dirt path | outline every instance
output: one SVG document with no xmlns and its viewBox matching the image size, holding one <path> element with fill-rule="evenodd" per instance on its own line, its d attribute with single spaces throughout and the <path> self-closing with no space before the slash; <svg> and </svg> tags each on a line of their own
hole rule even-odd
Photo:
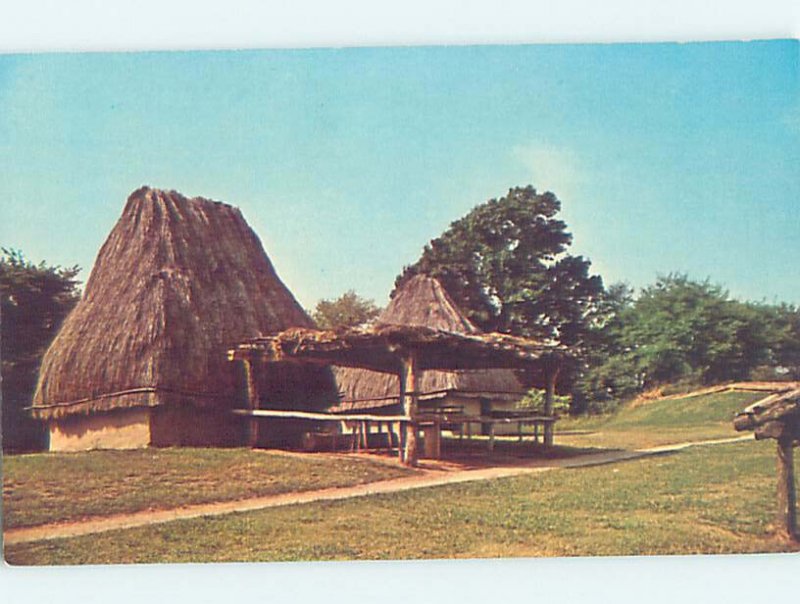
<svg viewBox="0 0 800 604">
<path fill-rule="evenodd" d="M 4 531 L 4 541 L 6 545 L 73 537 L 206 516 L 213 516 L 321 501 L 332 501 L 384 493 L 391 493 L 451 484 L 515 476 L 564 468 L 579 468 L 613 463 L 679 451 L 692 446 L 709 445 L 752 440 L 752 436 L 681 443 L 638 450 L 615 450 L 565 459 L 528 461 L 514 466 L 492 467 L 468 470 L 424 469 L 414 476 L 359 485 L 276 495 L 240 500 L 193 505 L 165 510 L 147 510 L 139 512 L 91 518 L 75 522 L 57 523 L 11 529 Z"/>
</svg>

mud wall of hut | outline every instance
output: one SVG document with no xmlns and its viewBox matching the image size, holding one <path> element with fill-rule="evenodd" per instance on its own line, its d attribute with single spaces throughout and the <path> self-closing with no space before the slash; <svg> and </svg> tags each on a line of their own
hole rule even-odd
<svg viewBox="0 0 800 604">
<path fill-rule="evenodd" d="M 226 414 L 204 410 L 189 406 L 173 407 L 154 407 L 150 413 L 150 445 L 156 447 L 179 446 L 241 446 L 244 442 L 244 424 L 242 420 Z"/>
<path fill-rule="evenodd" d="M 224 414 L 201 410 L 193 407 L 186 406 L 178 408 L 162 407 L 125 409 L 87 415 L 72 415 L 49 422 L 49 450 L 65 452 L 98 449 L 131 449 L 152 446 L 158 447 L 177 446 L 240 446 L 244 444 L 243 420 Z"/>
<path fill-rule="evenodd" d="M 99 449 L 130 449 L 147 447 L 150 443 L 150 410 L 145 408 L 134 408 L 111 411 L 99 414 L 81 415 L 73 415 L 49 421 L 49 450 L 65 452 Z"/>
</svg>

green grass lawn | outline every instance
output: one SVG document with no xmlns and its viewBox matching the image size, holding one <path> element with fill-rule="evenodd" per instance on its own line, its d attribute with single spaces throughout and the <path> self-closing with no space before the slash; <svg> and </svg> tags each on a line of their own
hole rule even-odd
<svg viewBox="0 0 800 604">
<path fill-rule="evenodd" d="M 318 455 L 295 456 L 243 449 L 174 448 L 3 456 L 3 526 L 8 528 L 79 519 L 88 516 L 170 508 L 188 504 L 231 500 L 290 492 L 359 484 L 408 475 L 413 470 L 352 456 L 333 457 Z"/>
<path fill-rule="evenodd" d="M 174 522 L 166 524 L 69 539 L 23 544 L 6 548 L 6 559 L 13 564 L 44 564 L 424 558 L 722 553 L 785 551 L 791 547 L 769 536 L 775 509 L 775 461 L 774 442 L 749 442 L 701 447 L 674 454 L 597 467 L 554 471 L 518 477 L 439 487 L 408 492 Z"/>
<path fill-rule="evenodd" d="M 574 419 L 566 417 L 557 423 L 556 442 L 572 446 L 620 448 L 641 448 L 681 442 L 725 438 L 740 435 L 733 428 L 732 421 L 735 414 L 750 404 L 765 397 L 768 393 L 736 392 L 724 392 L 698 396 L 658 400 L 635 405 L 625 404 L 615 414 Z"/>
</svg>

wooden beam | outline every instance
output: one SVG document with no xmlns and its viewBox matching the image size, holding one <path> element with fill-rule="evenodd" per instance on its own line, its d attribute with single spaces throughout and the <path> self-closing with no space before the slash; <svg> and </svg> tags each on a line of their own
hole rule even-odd
<svg viewBox="0 0 800 604">
<path fill-rule="evenodd" d="M 439 430 L 439 425 L 435 422 L 426 423 L 422 425 L 422 430 L 424 438 L 424 457 L 430 459 L 438 459 L 440 456 L 440 445 L 438 436 Z"/>
<path fill-rule="evenodd" d="M 434 443 L 432 447 L 435 459 L 441 459 L 441 423 L 437 422 L 433 433 Z"/>
<path fill-rule="evenodd" d="M 546 380 L 544 416 L 553 417 L 553 407 L 556 383 L 561 366 L 549 364 L 545 372 Z M 544 445 L 548 447 L 552 446 L 554 442 L 554 422 L 549 422 L 544 424 Z"/>
<path fill-rule="evenodd" d="M 405 440 L 406 434 L 403 423 L 398 423 L 398 456 L 401 463 L 405 463 Z M 406 382 L 402 370 L 399 376 L 399 399 L 404 415 L 406 412 Z"/>
<path fill-rule="evenodd" d="M 258 410 L 260 403 L 256 372 L 252 361 L 247 357 L 243 362 L 244 366 L 247 392 L 247 410 L 252 412 Z M 258 424 L 254 417 L 248 421 L 247 434 L 247 444 L 251 447 L 256 447 L 258 443 Z"/>
<path fill-rule="evenodd" d="M 736 416 L 733 423 L 737 431 L 749 430 L 772 421 L 779 421 L 794 422 L 800 415 L 800 389 L 773 395 L 755 403 Z"/>
<path fill-rule="evenodd" d="M 418 402 L 417 387 L 417 374 L 418 364 L 416 352 L 411 350 L 403 354 L 402 369 L 400 376 L 400 388 L 404 414 L 410 418 L 409 422 L 405 423 L 405 435 L 402 460 L 405 465 L 415 467 L 417 463 L 417 428 L 416 423 Z"/>
<path fill-rule="evenodd" d="M 235 409 L 230 412 L 236 415 L 252 416 L 257 418 L 264 417 L 288 418 L 339 422 L 344 421 L 366 421 L 405 422 L 411 419 L 406 416 L 386 416 L 371 414 L 337 414 L 318 412 L 292 411 L 264 409 L 253 410 L 241 409 Z"/>
<path fill-rule="evenodd" d="M 797 525 L 796 496 L 793 456 L 793 437 L 781 437 L 777 442 L 778 496 L 778 510 L 777 525 L 780 536 L 793 540 L 798 540 Z"/>
<path fill-rule="evenodd" d="M 786 435 L 788 437 L 788 428 L 783 421 L 770 421 L 755 428 L 754 433 L 756 440 L 773 439 L 779 439 Z"/>
</svg>

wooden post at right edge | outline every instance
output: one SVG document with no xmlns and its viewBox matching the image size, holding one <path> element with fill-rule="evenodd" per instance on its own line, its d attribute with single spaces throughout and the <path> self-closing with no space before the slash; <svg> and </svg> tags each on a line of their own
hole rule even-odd
<svg viewBox="0 0 800 604">
<path fill-rule="evenodd" d="M 546 384 L 544 406 L 544 415 L 551 417 L 553 414 L 553 405 L 555 393 L 555 388 L 560 368 L 556 365 L 548 364 L 545 374 Z M 544 424 L 544 443 L 545 447 L 549 447 L 553 445 L 554 439 L 554 422 L 549 421 Z"/>
<path fill-rule="evenodd" d="M 798 539 L 797 526 L 796 497 L 793 456 L 793 438 L 784 436 L 777 440 L 778 498 L 778 509 L 777 526 L 781 536 L 791 539 Z"/>
</svg>

